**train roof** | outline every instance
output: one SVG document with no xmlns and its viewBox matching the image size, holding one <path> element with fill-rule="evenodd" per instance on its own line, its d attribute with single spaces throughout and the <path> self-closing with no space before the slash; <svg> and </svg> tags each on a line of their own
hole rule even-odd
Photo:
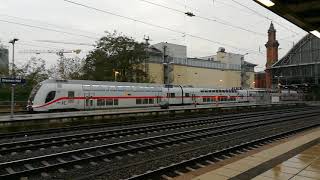
<svg viewBox="0 0 320 180">
<path fill-rule="evenodd" d="M 162 87 L 165 86 L 161 84 L 149 83 L 138 83 L 126 82 L 122 82 L 104 81 L 100 81 L 82 80 L 63 80 L 53 79 L 50 79 L 43 81 L 42 84 L 53 83 L 73 84 L 90 85 L 105 85 L 122 86 L 141 86 L 158 87 Z"/>
</svg>

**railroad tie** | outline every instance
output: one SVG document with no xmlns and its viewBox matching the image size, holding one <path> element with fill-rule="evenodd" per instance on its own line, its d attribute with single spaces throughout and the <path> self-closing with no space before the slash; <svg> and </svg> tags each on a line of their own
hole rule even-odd
<svg viewBox="0 0 320 180">
<path fill-rule="evenodd" d="M 72 155 L 71 157 L 76 160 L 81 160 L 81 158 L 75 155 Z"/>
<path fill-rule="evenodd" d="M 28 164 L 24 164 L 24 168 L 25 167 L 29 170 L 33 170 L 35 168 L 31 166 L 33 165 Z"/>
<path fill-rule="evenodd" d="M 190 171 L 196 171 L 196 170 L 188 166 L 185 168 Z"/>
<path fill-rule="evenodd" d="M 200 168 L 206 167 L 206 166 L 199 163 L 196 163 L 197 166 L 202 167 Z"/>
<path fill-rule="evenodd" d="M 210 164 L 215 164 L 213 161 L 207 160 L 205 161 Z"/>
<path fill-rule="evenodd" d="M 75 168 L 78 169 L 82 169 L 82 166 L 78 165 L 74 165 Z"/>
<path fill-rule="evenodd" d="M 86 153 L 84 154 L 89 157 L 94 157 L 92 154 Z"/>
<path fill-rule="evenodd" d="M 166 175 L 165 175 L 160 176 L 164 179 L 170 180 L 174 179 L 170 177 Z"/>
<path fill-rule="evenodd" d="M 66 161 L 60 158 L 57 158 L 58 161 L 62 163 L 66 163 Z"/>
<path fill-rule="evenodd" d="M 63 173 L 67 172 L 65 169 L 61 168 L 57 170 L 60 172 L 58 173 Z"/>
<path fill-rule="evenodd" d="M 46 161 L 41 161 L 42 164 L 46 166 L 50 166 L 50 164 Z"/>
<path fill-rule="evenodd" d="M 181 176 L 185 174 L 177 170 L 175 170 L 174 173 L 180 175 Z"/>
<path fill-rule="evenodd" d="M 6 168 L 5 167 L 6 171 L 10 174 L 12 174 L 17 173 L 10 167 Z"/>
</svg>

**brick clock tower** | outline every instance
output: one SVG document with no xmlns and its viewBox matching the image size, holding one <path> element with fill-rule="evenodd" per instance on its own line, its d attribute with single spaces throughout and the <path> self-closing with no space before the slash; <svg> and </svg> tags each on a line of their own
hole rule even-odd
<svg viewBox="0 0 320 180">
<path fill-rule="evenodd" d="M 268 41 L 265 45 L 267 49 L 267 54 L 266 71 L 265 69 L 266 75 L 266 88 L 272 88 L 272 76 L 270 68 L 272 65 L 278 61 L 278 50 L 279 44 L 277 40 L 276 39 L 276 31 L 272 22 L 271 23 L 268 32 Z"/>
</svg>

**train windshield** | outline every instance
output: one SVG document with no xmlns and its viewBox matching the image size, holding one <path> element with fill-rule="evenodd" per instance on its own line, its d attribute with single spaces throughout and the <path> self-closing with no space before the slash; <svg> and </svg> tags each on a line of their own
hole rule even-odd
<svg viewBox="0 0 320 180">
<path fill-rule="evenodd" d="M 29 101 L 33 102 L 36 94 L 40 88 L 42 84 L 40 83 L 38 83 L 32 90 L 29 97 Z"/>
</svg>

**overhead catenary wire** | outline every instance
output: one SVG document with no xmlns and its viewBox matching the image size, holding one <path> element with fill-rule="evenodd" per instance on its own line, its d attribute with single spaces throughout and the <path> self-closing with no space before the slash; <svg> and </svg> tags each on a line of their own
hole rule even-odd
<svg viewBox="0 0 320 180">
<path fill-rule="evenodd" d="M 221 24 L 227 26 L 237 29 L 238 29 L 252 33 L 257 35 L 264 36 L 266 35 L 263 33 L 258 32 L 247 29 L 240 26 L 235 25 L 221 19 L 216 17 L 212 18 L 196 15 L 193 14 L 195 18 L 196 17 L 207 21 L 209 21 Z M 185 14 L 189 12 L 187 12 L 177 9 L 162 5 L 157 3 L 151 2 L 147 0 L 139 0 L 139 1 L 154 5 L 155 6 L 161 7 L 164 8 L 180 13 L 181 13 Z"/>
<path fill-rule="evenodd" d="M 19 17 L 6 14 L 0 14 L 0 16 L 9 17 L 9 18 L 18 19 L 20 20 L 33 22 L 38 23 L 44 25 L 50 26 L 60 29 L 75 31 L 81 32 L 83 33 L 90 34 L 96 36 L 103 36 L 103 34 L 91 32 L 80 29 L 79 29 L 68 27 L 63 26 L 51 23 L 49 23 L 33 19 Z"/>
<path fill-rule="evenodd" d="M 244 51 L 248 52 L 248 51 L 252 53 L 256 53 L 260 54 L 260 52 L 244 48 L 240 48 L 229 44 L 223 43 L 206 38 L 188 33 L 166 27 L 151 23 L 147 22 L 141 20 L 126 16 L 122 15 L 112 12 L 105 10 L 104 10 L 91 6 L 77 2 L 69 0 L 62 0 L 68 3 L 72 4 L 89 9 L 100 12 L 118 17 L 129 20 L 133 21 L 150 26 L 155 27 L 166 30 L 184 35 L 186 35 L 190 37 L 203 40 L 216 44 L 229 47 L 240 51 Z"/>
<path fill-rule="evenodd" d="M 276 21 L 275 20 L 268 17 L 249 7 L 245 5 L 244 5 L 236 0 L 230 0 L 233 2 L 253 12 L 257 15 L 266 19 L 273 22 L 278 25 L 287 30 L 292 32 L 293 33 L 297 35 L 298 35 L 300 34 L 287 27 L 283 25 L 283 24 Z"/>
<path fill-rule="evenodd" d="M 9 24 L 13 24 L 26 27 L 38 29 L 54 32 L 70 35 L 74 36 L 83 37 L 90 39 L 98 40 L 97 39 L 99 38 L 97 37 L 89 36 L 76 33 L 67 32 L 67 31 L 58 30 L 50 28 L 38 26 L 28 24 L 24 23 L 17 22 L 13 21 L 11 21 L 0 19 L 0 22 L 8 23 Z"/>
</svg>

